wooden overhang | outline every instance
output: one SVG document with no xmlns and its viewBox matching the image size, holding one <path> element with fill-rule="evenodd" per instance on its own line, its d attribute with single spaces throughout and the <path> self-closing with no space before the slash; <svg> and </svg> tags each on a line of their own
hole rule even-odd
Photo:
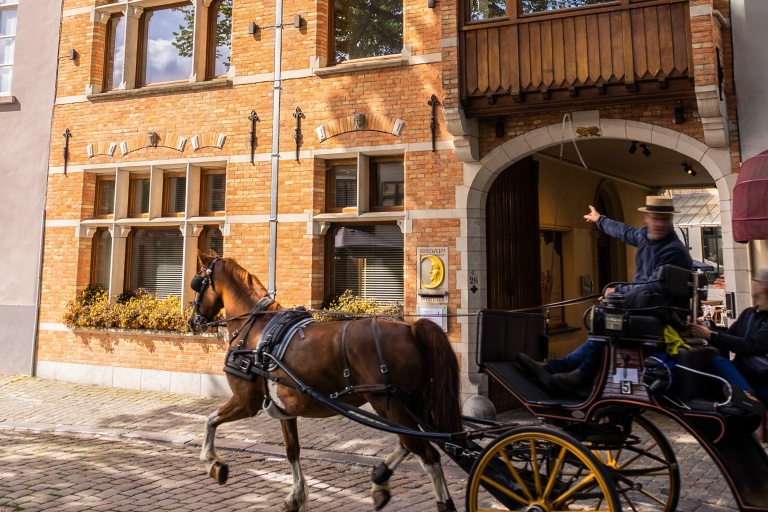
<svg viewBox="0 0 768 512">
<path fill-rule="evenodd" d="M 689 4 L 688 0 L 618 0 L 610 3 L 524 15 L 515 14 L 515 8 L 511 8 L 509 17 L 462 24 L 459 33 L 460 82 L 460 100 L 468 116 L 498 115 L 534 108 L 562 107 L 565 103 L 594 104 L 634 102 L 641 96 L 645 98 L 672 99 L 694 97 L 693 66 Z"/>
</svg>

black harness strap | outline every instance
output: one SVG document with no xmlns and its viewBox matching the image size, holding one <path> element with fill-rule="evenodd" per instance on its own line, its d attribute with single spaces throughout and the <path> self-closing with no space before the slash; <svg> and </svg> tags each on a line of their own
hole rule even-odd
<svg viewBox="0 0 768 512">
<path fill-rule="evenodd" d="M 372 326 L 374 341 L 378 355 L 380 363 L 380 368 L 381 372 L 384 376 L 384 383 L 387 388 L 391 387 L 391 381 L 389 375 L 387 366 L 385 363 L 382 352 L 379 339 L 377 325 L 377 317 L 374 316 L 372 319 Z"/>
</svg>

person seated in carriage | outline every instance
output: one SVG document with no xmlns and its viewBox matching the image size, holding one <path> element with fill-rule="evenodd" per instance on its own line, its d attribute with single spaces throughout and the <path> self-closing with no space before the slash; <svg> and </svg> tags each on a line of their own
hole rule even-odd
<svg viewBox="0 0 768 512">
<path fill-rule="evenodd" d="M 593 205 L 589 205 L 590 212 L 583 217 L 589 223 L 595 223 L 598 229 L 604 233 L 637 248 L 636 257 L 636 271 L 632 283 L 606 288 L 603 292 L 604 298 L 615 292 L 624 295 L 624 307 L 628 309 L 667 306 L 687 308 L 689 304 L 669 304 L 663 296 L 656 277 L 661 266 L 670 265 L 687 269 L 692 268 L 692 260 L 687 249 L 674 232 L 673 220 L 675 211 L 672 197 L 647 196 L 645 206 L 638 208 L 643 214 L 644 228 L 635 228 L 600 214 Z M 546 388 L 569 392 L 581 389 L 591 384 L 601 365 L 601 345 L 592 339 L 588 340 L 562 359 L 553 359 L 543 363 L 534 360 L 523 353 L 518 354 L 518 360 L 523 367 Z"/>
<path fill-rule="evenodd" d="M 725 330 L 711 329 L 700 320 L 688 324 L 691 334 L 706 340 L 712 345 L 722 350 L 732 352 L 736 355 L 733 360 L 722 356 L 716 356 L 711 363 L 713 373 L 723 378 L 730 383 L 736 385 L 747 393 L 757 396 L 763 403 L 768 404 L 768 268 L 759 270 L 751 282 L 751 292 L 756 305 L 743 310 L 736 321 Z"/>
</svg>

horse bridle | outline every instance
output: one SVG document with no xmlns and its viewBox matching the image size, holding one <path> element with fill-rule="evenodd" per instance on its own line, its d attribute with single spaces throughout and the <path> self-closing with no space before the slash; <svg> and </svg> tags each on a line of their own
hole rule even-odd
<svg viewBox="0 0 768 512">
<path fill-rule="evenodd" d="M 212 275 L 214 266 L 220 258 L 216 257 L 209 263 L 207 268 L 200 269 L 205 272 L 205 276 L 195 275 L 191 281 L 190 286 L 196 293 L 193 305 L 193 310 L 194 314 L 193 323 L 195 327 L 199 327 L 211 325 L 211 322 L 205 316 L 200 313 L 200 302 L 202 295 L 207 287 L 210 286 L 216 300 L 219 300 L 220 298 L 214 287 Z"/>
</svg>

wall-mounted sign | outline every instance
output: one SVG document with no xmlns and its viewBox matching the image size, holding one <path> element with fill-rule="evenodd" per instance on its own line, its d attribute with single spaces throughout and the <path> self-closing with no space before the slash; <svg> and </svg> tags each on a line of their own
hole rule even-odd
<svg viewBox="0 0 768 512">
<path fill-rule="evenodd" d="M 417 247 L 418 267 L 418 293 L 421 302 L 446 302 L 448 290 L 448 247 Z"/>
<path fill-rule="evenodd" d="M 433 305 L 417 305 L 417 317 L 420 319 L 425 318 L 439 325 L 443 330 L 447 332 L 447 306 Z"/>
</svg>

